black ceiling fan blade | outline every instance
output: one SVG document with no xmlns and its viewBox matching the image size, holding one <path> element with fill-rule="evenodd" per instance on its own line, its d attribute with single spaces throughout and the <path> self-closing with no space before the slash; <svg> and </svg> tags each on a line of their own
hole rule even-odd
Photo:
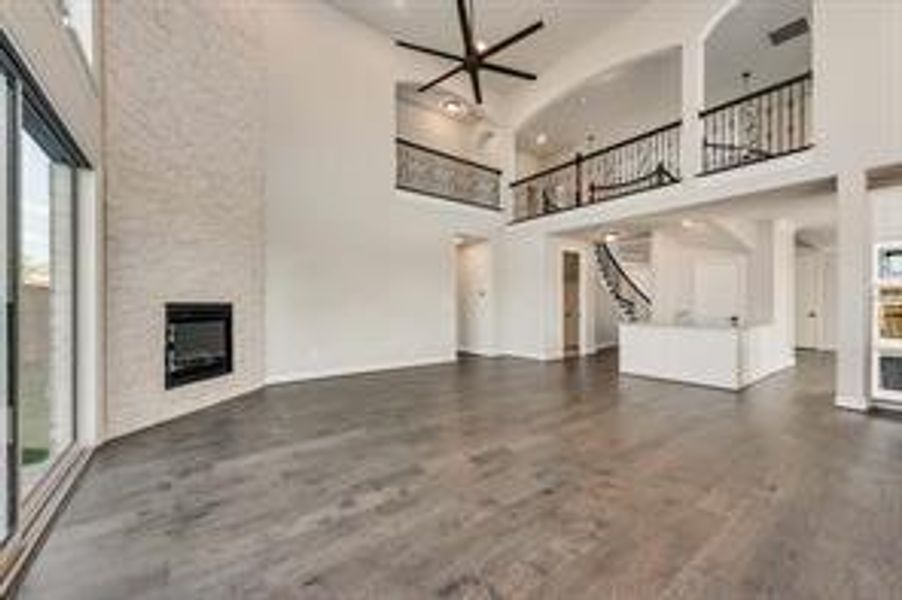
<svg viewBox="0 0 902 600">
<path fill-rule="evenodd" d="M 470 78 L 472 83 L 475 100 L 477 105 L 481 105 L 483 99 L 482 95 L 481 82 L 480 82 L 478 69 L 469 69 Z"/>
<path fill-rule="evenodd" d="M 424 84 L 418 88 L 418 92 L 424 92 L 465 70 L 462 64 L 456 67 L 436 78 Z"/>
<path fill-rule="evenodd" d="M 494 72 L 514 77 L 531 81 L 537 80 L 537 75 L 532 73 L 527 72 L 505 66 L 487 62 L 481 63 L 481 68 Z"/>
<path fill-rule="evenodd" d="M 480 54 L 480 58 L 485 59 L 495 54 L 535 33 L 544 27 L 543 21 L 538 21 L 530 26 L 491 46 L 484 52 Z"/>
<path fill-rule="evenodd" d="M 407 42 L 400 40 L 396 40 L 396 45 L 403 48 L 427 54 L 449 60 L 464 62 L 464 58 L 451 53 Z"/>
<path fill-rule="evenodd" d="M 475 48 L 472 29 L 469 20 L 465 4 L 465 0 L 457 0 L 457 8 L 460 28 L 464 44 L 464 48 L 465 54 L 469 57 L 476 53 Z"/>
</svg>

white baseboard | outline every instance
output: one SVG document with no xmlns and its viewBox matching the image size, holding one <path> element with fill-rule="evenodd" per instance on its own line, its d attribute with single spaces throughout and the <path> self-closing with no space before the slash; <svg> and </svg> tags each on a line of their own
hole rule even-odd
<svg viewBox="0 0 902 600">
<path fill-rule="evenodd" d="M 456 362 L 456 355 L 441 355 L 443 356 L 430 357 L 408 360 L 388 361 L 363 365 L 302 371 L 287 373 L 268 374 L 263 383 L 267 386 L 288 384 L 328 378 L 362 374 L 383 371 Z"/>
<path fill-rule="evenodd" d="M 850 396 L 836 394 L 834 403 L 836 407 L 847 410 L 858 412 L 867 412 L 869 409 L 869 402 L 866 397 Z"/>
</svg>

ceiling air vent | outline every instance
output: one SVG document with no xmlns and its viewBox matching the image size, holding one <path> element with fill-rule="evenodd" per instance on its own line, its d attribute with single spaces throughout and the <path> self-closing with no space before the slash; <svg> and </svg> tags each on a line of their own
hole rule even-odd
<svg viewBox="0 0 902 600">
<path fill-rule="evenodd" d="M 810 26 L 807 18 L 803 17 L 782 26 L 770 32 L 768 36 L 773 46 L 779 46 L 791 40 L 806 34 L 810 32 Z"/>
</svg>

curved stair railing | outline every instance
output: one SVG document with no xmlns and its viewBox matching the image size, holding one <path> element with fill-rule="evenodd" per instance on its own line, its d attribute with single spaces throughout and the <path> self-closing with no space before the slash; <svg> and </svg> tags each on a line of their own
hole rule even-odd
<svg viewBox="0 0 902 600">
<path fill-rule="evenodd" d="M 652 306 L 651 299 L 627 274 L 607 243 L 598 243 L 595 247 L 595 253 L 600 275 L 600 281 L 615 301 L 621 319 L 631 323 L 650 320 Z"/>
</svg>

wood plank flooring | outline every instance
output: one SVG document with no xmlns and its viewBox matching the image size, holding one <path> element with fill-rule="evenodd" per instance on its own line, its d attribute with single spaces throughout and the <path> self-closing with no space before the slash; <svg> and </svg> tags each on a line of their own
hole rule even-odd
<svg viewBox="0 0 902 600">
<path fill-rule="evenodd" d="M 459 364 L 410 369 L 271 388 L 103 447 L 20 589 L 22 599 L 224 599 L 237 598 L 370 599 L 727 599 L 731 598 L 902 599 L 902 421 L 893 417 L 857 415 L 832 408 L 833 363 L 829 355 L 802 353 L 798 367 L 739 394 L 617 376 L 615 353 L 587 359 L 547 364 L 511 359 L 467 359 Z"/>
</svg>

